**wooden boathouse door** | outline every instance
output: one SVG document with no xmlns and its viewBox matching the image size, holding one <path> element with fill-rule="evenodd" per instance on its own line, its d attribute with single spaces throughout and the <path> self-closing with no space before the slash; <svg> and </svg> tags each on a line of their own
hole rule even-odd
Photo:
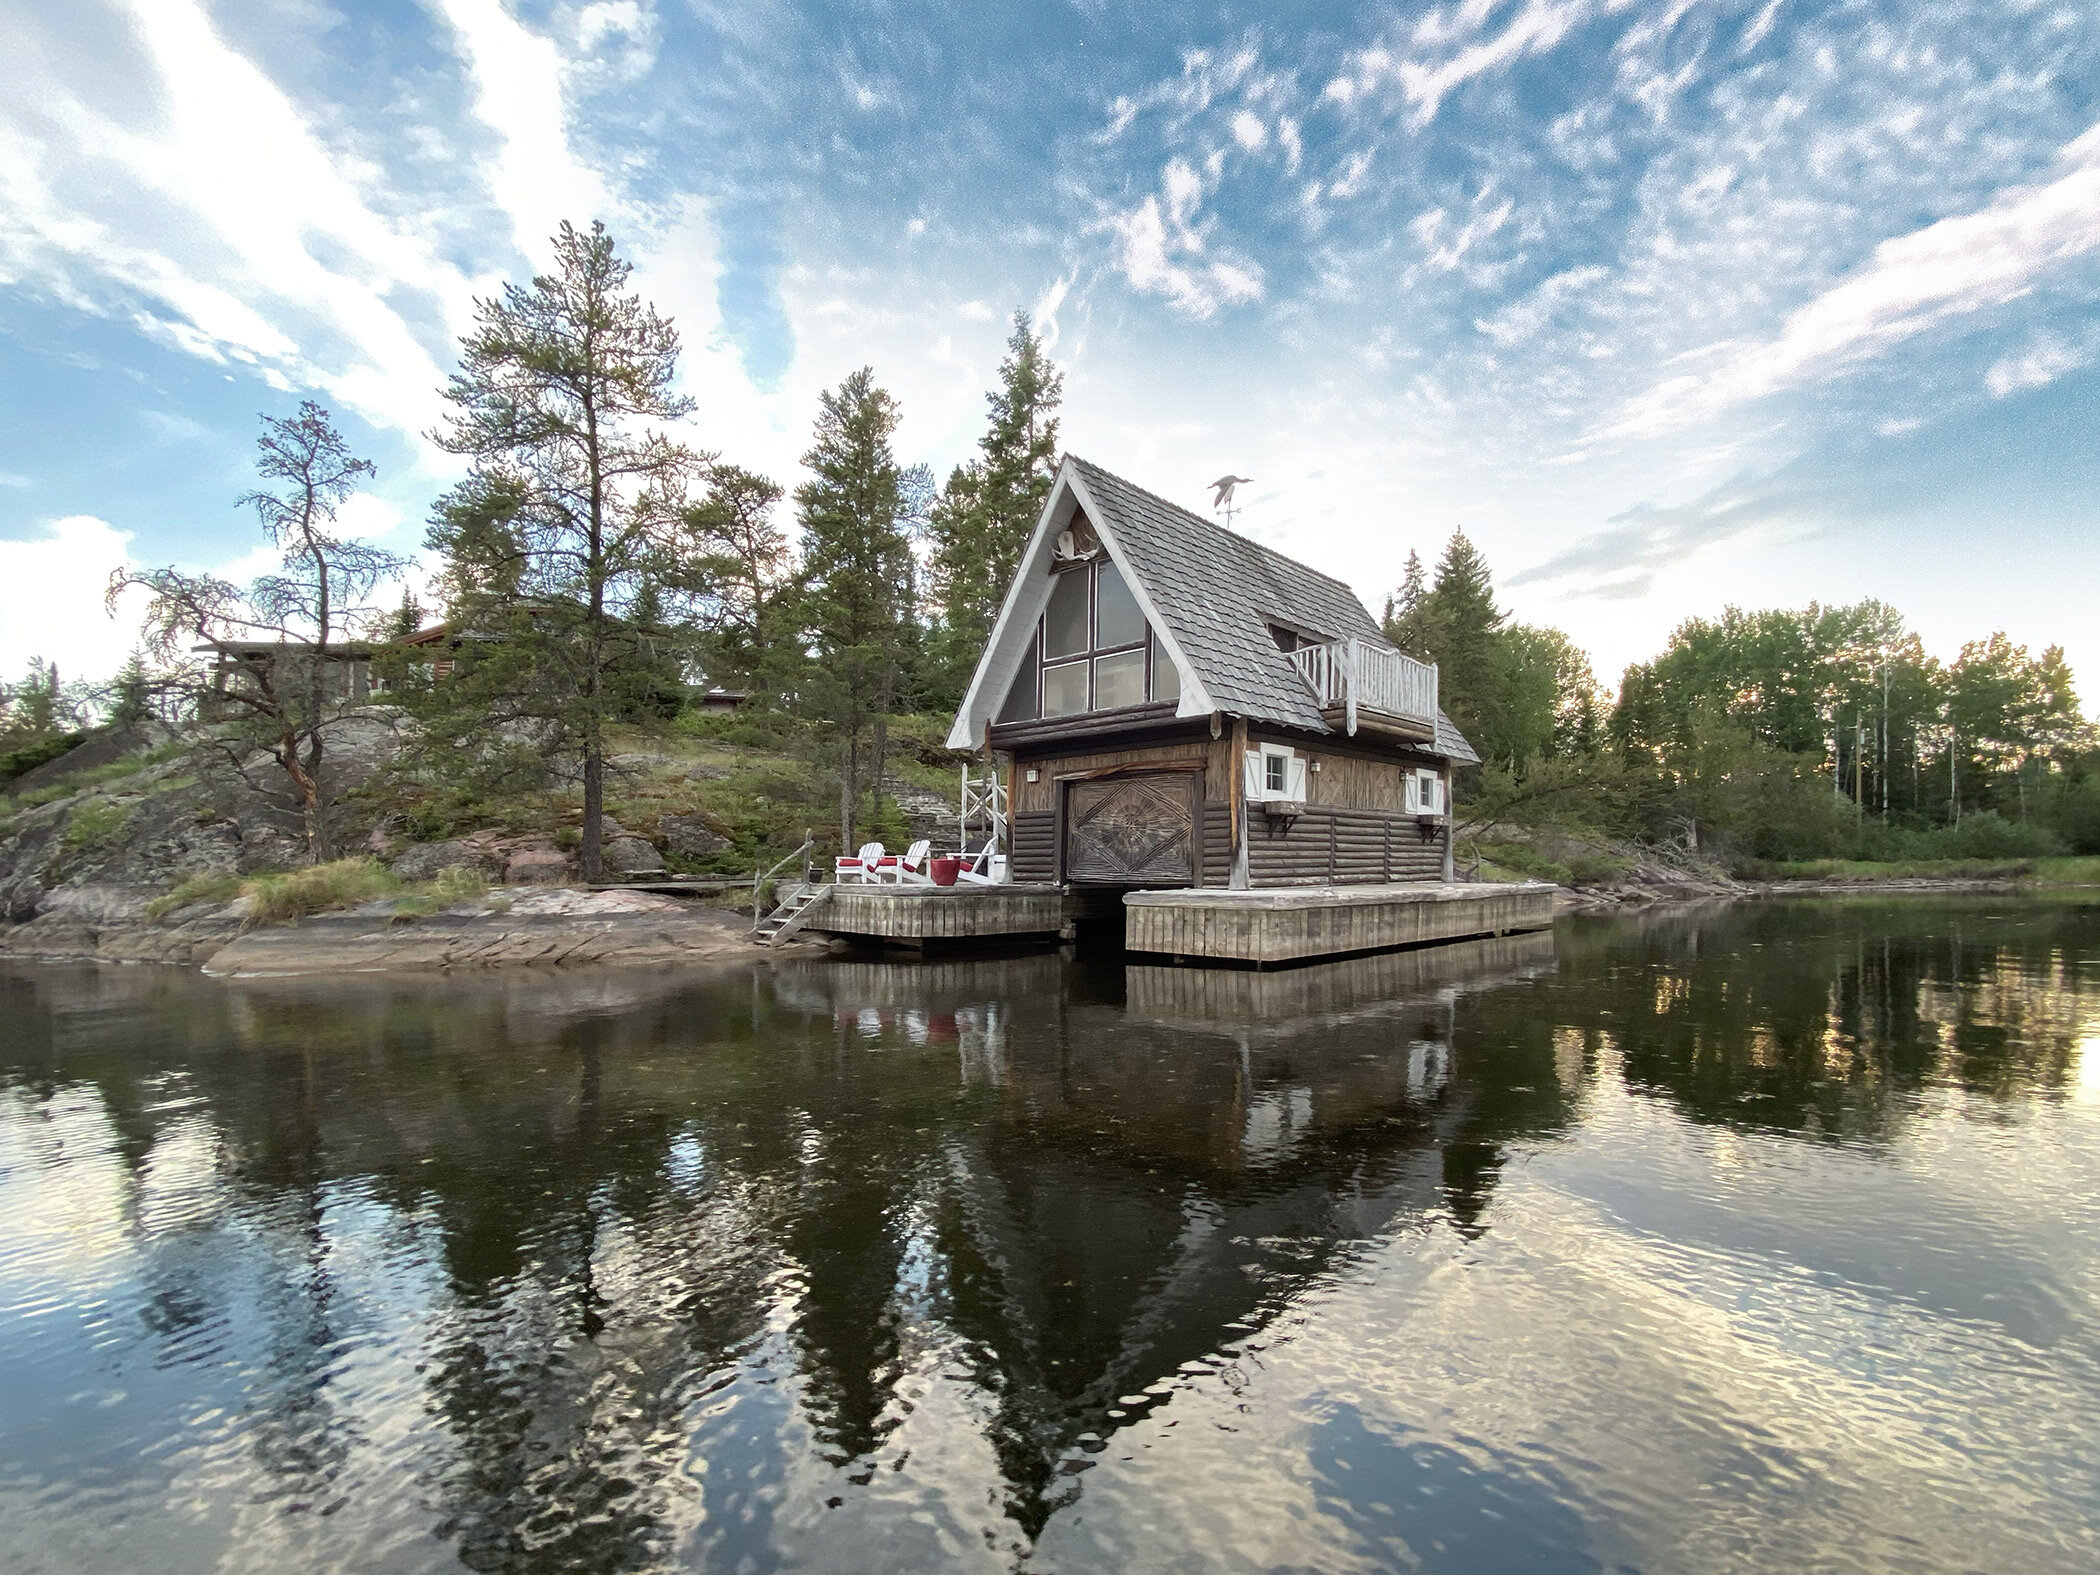
<svg viewBox="0 0 2100 1575">
<path fill-rule="evenodd" d="M 1195 881 L 1197 806 L 1201 793 L 1202 774 L 1183 771 L 1121 775 L 1069 783 L 1065 805 L 1065 879 L 1073 882 L 1125 886 L 1189 887 Z"/>
</svg>

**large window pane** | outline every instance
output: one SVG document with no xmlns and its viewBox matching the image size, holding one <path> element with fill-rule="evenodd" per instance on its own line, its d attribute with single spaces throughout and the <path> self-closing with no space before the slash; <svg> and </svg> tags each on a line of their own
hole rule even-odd
<svg viewBox="0 0 2100 1575">
<path fill-rule="evenodd" d="M 1097 585 L 1096 648 L 1108 648 L 1139 643 L 1144 639 L 1145 621 L 1135 598 L 1119 569 L 1112 561 L 1103 560 L 1097 568 Z"/>
<path fill-rule="evenodd" d="M 1145 652 L 1139 649 L 1098 658 L 1095 662 L 1095 709 L 1102 710 L 1142 704 L 1145 698 Z"/>
<path fill-rule="evenodd" d="M 1088 663 L 1083 661 L 1044 667 L 1042 682 L 1042 712 L 1045 719 L 1081 713 L 1088 709 Z"/>
<path fill-rule="evenodd" d="M 1029 649 L 1014 679 L 998 717 L 998 722 L 1007 723 L 1035 720 L 1036 716 L 1036 673 L 1038 662 L 1035 643 L 1031 638 Z"/>
<path fill-rule="evenodd" d="M 1088 573 L 1082 569 L 1056 575 L 1044 620 L 1044 657 L 1049 658 L 1078 654 L 1089 649 L 1088 608 Z"/>
<path fill-rule="evenodd" d="M 1172 701 L 1178 703 L 1181 695 L 1180 673 L 1172 657 L 1162 645 L 1155 633 L 1152 639 L 1152 662 L 1151 697 L 1154 702 Z"/>
</svg>

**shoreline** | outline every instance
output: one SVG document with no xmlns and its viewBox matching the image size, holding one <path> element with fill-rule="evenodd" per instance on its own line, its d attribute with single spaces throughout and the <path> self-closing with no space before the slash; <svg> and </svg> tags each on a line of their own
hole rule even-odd
<svg viewBox="0 0 2100 1575">
<path fill-rule="evenodd" d="M 189 967 L 215 979 L 341 975 L 537 966 L 618 967 L 712 964 L 823 950 L 814 937 L 791 940 L 776 951 L 756 944 L 744 916 L 654 896 L 640 912 L 599 906 L 586 893 L 552 911 L 452 911 L 424 916 L 349 910 L 254 927 L 220 910 L 162 922 L 90 903 L 0 927 L 0 961 L 91 962 Z M 1555 914 L 1589 914 L 1769 897 L 1939 895 L 2099 890 L 2094 884 L 2045 884 L 2014 877 L 1910 877 L 1881 880 L 1841 878 L 1728 883 L 1690 879 L 1594 888 L 1559 888 Z"/>
<path fill-rule="evenodd" d="M 748 919 L 725 910 L 686 906 L 668 898 L 651 898 L 646 905 L 597 903 L 579 893 L 579 899 L 550 911 L 450 911 L 427 916 L 357 910 L 319 914 L 280 923 L 252 925 L 221 910 L 159 923 L 136 912 L 97 910 L 91 904 L 0 927 L 0 960 L 187 966 L 218 979 L 561 966 L 668 966 L 717 963 L 772 954 L 752 941 Z M 811 943 L 790 941 L 780 953 L 808 950 Z"/>
</svg>

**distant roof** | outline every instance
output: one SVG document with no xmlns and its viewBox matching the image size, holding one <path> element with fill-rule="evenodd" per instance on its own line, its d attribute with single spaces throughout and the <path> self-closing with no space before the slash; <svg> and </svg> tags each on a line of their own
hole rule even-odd
<svg viewBox="0 0 2100 1575">
<path fill-rule="evenodd" d="M 1276 644 L 1271 627 L 1282 627 L 1323 642 L 1354 637 L 1380 649 L 1393 650 L 1357 596 L 1345 583 L 1188 511 L 1076 456 L 1067 458 L 1112 540 L 1217 709 L 1251 718 L 1324 733 L 1329 728 L 1292 661 Z M 1468 764 L 1480 758 L 1440 710 L 1433 752 Z"/>
</svg>

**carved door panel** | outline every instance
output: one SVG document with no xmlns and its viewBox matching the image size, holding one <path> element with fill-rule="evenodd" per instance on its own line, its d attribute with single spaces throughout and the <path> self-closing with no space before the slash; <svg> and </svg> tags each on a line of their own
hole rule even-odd
<svg viewBox="0 0 2100 1575">
<path fill-rule="evenodd" d="M 1187 886 L 1193 884 L 1196 786 L 1201 779 L 1190 773 L 1160 773 L 1117 777 L 1072 783 L 1066 801 L 1066 879 L 1078 882 L 1125 885 Z"/>
</svg>

